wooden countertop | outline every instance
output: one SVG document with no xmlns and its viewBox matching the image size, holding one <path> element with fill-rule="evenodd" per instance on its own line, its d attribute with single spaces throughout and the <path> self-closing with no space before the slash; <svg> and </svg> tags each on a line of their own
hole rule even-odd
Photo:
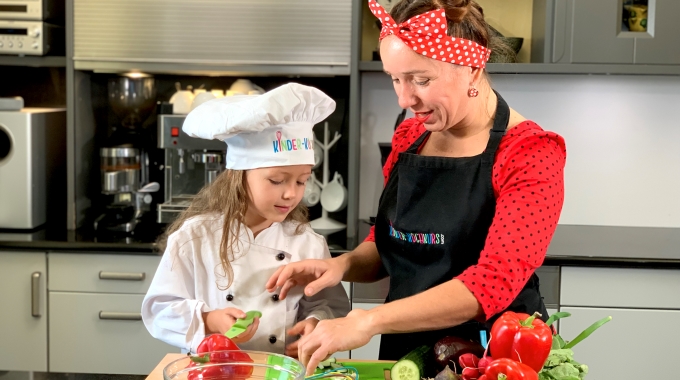
<svg viewBox="0 0 680 380">
<path fill-rule="evenodd" d="M 147 376 L 146 380 L 163 380 L 163 368 L 173 361 L 181 358 L 186 356 L 185 354 L 173 353 L 169 353 L 161 360 L 151 373 Z"/>
</svg>

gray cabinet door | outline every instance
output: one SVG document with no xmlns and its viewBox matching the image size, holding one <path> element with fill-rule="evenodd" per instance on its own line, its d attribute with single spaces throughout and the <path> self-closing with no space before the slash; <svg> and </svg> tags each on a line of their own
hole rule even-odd
<svg viewBox="0 0 680 380">
<path fill-rule="evenodd" d="M 50 352 L 50 371 L 57 372 L 148 375 L 167 353 L 178 353 L 180 350 L 153 338 L 146 329 L 141 319 L 141 304 L 144 296 L 135 294 L 73 293 L 65 292 L 50 292 L 50 338 L 49 342 Z"/>
<path fill-rule="evenodd" d="M 2 303 L 0 317 L 0 371 L 47 371 L 47 352 L 46 253 L 16 253 L 0 253 L 0 302 Z"/>
<path fill-rule="evenodd" d="M 652 38 L 636 38 L 635 63 L 642 64 L 680 64 L 680 42 L 678 39 L 680 36 L 680 1 L 676 0 L 656 0 L 655 4 L 654 19 L 654 34 Z"/>
<path fill-rule="evenodd" d="M 585 378 L 594 380 L 601 379 L 636 380 L 641 379 L 669 379 L 677 376 L 677 354 L 676 343 L 680 338 L 680 328 L 677 323 L 680 318 L 680 311 L 672 310 L 562 307 L 561 311 L 570 312 L 573 316 L 560 320 L 560 335 L 567 340 L 573 339 L 582 331 L 596 321 L 607 316 L 612 316 L 613 320 L 604 325 L 584 341 L 574 347 L 575 360 L 589 366 L 589 373 Z"/>
<path fill-rule="evenodd" d="M 564 63 L 634 63 L 634 46 L 635 42 L 633 38 L 617 37 L 620 22 L 619 5 L 619 0 L 555 0 L 555 6 L 553 62 Z"/>
</svg>

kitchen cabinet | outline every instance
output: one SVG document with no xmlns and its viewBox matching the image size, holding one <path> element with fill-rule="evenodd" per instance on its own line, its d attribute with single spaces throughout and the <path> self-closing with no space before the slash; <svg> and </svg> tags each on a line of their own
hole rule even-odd
<svg viewBox="0 0 680 380">
<path fill-rule="evenodd" d="M 0 252 L 0 299 L 3 305 L 0 316 L 0 371 L 47 371 L 47 348 L 48 337 L 47 326 L 46 253 L 12 252 Z"/>
<path fill-rule="evenodd" d="M 675 344 L 680 338 L 680 329 L 677 322 L 680 318 L 680 310 L 601 308 L 564 307 L 560 310 L 572 313 L 571 317 L 560 320 L 560 334 L 566 339 L 573 339 L 582 331 L 596 321 L 607 316 L 613 316 L 612 320 L 574 348 L 574 359 L 589 366 L 587 378 L 632 380 L 637 379 L 661 379 L 672 378 L 677 374 L 676 362 L 677 358 Z"/>
<path fill-rule="evenodd" d="M 680 294 L 676 291 L 680 286 L 680 270 L 662 269 L 563 267 L 561 271 L 561 287 L 560 309 L 573 315 L 560 321 L 560 334 L 569 341 L 594 322 L 610 315 L 614 319 L 602 327 L 575 348 L 575 360 L 587 364 L 590 369 L 589 379 L 610 379 L 672 378 L 676 372 L 674 343 L 680 339 L 680 327 L 676 326 L 680 315 Z"/>
<path fill-rule="evenodd" d="M 677 39 L 680 34 L 680 24 L 677 17 L 680 16 L 680 1 L 674 0 L 656 0 L 655 4 L 654 27 L 654 38 L 641 38 L 636 40 L 635 53 L 635 63 L 640 64 L 671 64 L 676 65 L 680 64 L 680 44 Z"/>
<path fill-rule="evenodd" d="M 662 0 L 650 1 L 648 32 L 627 32 L 622 26 L 622 0 L 555 0 L 554 5 L 552 63 L 598 63 L 621 64 L 680 64 L 680 44 L 675 43 L 680 30 L 680 25 L 677 21 L 677 16 L 680 12 L 680 3 L 676 0 Z"/>
<path fill-rule="evenodd" d="M 121 67 L 115 64 L 145 70 L 151 65 L 164 71 L 178 71 L 204 67 L 225 71 L 237 66 L 245 70 L 256 70 L 267 74 L 280 73 L 275 67 L 282 67 L 286 73 L 349 75 L 352 1 L 346 0 L 310 0 L 284 1 L 276 0 L 222 1 L 202 0 L 169 2 L 157 0 L 144 1 L 143 6 L 135 0 L 103 0 L 97 1 L 75 0 L 73 4 L 74 20 L 73 34 L 74 44 L 74 62 L 76 69 L 89 70 L 104 67 Z"/>
<path fill-rule="evenodd" d="M 180 352 L 178 348 L 166 344 L 152 337 L 146 329 L 141 319 L 141 305 L 160 260 L 160 256 L 145 256 L 118 254 L 59 254 L 49 254 L 50 282 L 49 286 L 50 308 L 49 331 L 49 368 L 51 372 L 126 374 L 148 374 L 168 352 Z"/>
<path fill-rule="evenodd" d="M 50 292 L 50 343 L 50 372 L 100 373 L 113 374 L 148 374 L 167 353 L 181 351 L 150 336 L 141 319 L 141 306 L 144 294 L 123 294 Z"/>
</svg>

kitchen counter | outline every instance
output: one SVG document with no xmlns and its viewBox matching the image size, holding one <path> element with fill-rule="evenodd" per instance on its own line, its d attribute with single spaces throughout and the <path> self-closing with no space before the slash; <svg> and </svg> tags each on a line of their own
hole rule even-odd
<svg viewBox="0 0 680 380">
<path fill-rule="evenodd" d="M 655 228 L 559 225 L 549 248 L 544 265 L 612 266 L 623 267 L 664 268 L 680 269 L 680 228 Z M 155 241 L 162 231 L 162 226 L 155 225 L 130 237 L 119 237 L 109 234 L 96 234 L 90 230 L 41 229 L 30 232 L 17 232 L 0 229 L 0 251 L 31 251 L 83 253 L 118 253 L 148 255 L 158 255 Z M 347 250 L 331 249 L 332 256 L 340 255 Z"/>
<path fill-rule="evenodd" d="M 55 252 L 85 252 L 89 253 L 98 252 L 110 253 L 115 252 L 146 255 L 157 254 L 155 241 L 162 232 L 162 225 L 154 225 L 135 233 L 135 236 L 123 236 L 106 233 L 97 233 L 91 229 L 71 230 L 52 228 L 42 228 L 28 232 L 5 230 L 0 229 L 0 250 L 21 250 Z"/>
</svg>

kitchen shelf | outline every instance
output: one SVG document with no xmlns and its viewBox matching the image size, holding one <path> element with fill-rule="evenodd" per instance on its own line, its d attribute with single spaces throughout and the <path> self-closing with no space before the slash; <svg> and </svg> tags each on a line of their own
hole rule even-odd
<svg viewBox="0 0 680 380">
<path fill-rule="evenodd" d="M 519 74 L 617 74 L 640 75 L 680 75 L 680 65 L 651 65 L 629 64 L 563 64 L 529 63 L 491 63 L 487 65 L 487 71 L 492 74 L 496 73 Z M 382 61 L 361 61 L 359 65 L 359 70 L 363 72 L 383 72 Z"/>
<path fill-rule="evenodd" d="M 336 76 L 349 75 L 349 65 L 339 65 L 335 66 L 327 65 L 263 64 L 244 65 L 215 62 L 146 62 L 103 60 L 90 60 L 83 58 L 74 58 L 74 68 L 77 70 L 90 71 L 102 73 L 116 73 L 134 71 L 156 74 L 196 75 L 215 76 L 256 76 L 287 75 L 297 76 L 301 75 L 308 76 Z"/>
<path fill-rule="evenodd" d="M 62 56 L 20 56 L 0 55 L 0 66 L 17 66 L 40 67 L 66 67 L 66 57 Z"/>
</svg>

